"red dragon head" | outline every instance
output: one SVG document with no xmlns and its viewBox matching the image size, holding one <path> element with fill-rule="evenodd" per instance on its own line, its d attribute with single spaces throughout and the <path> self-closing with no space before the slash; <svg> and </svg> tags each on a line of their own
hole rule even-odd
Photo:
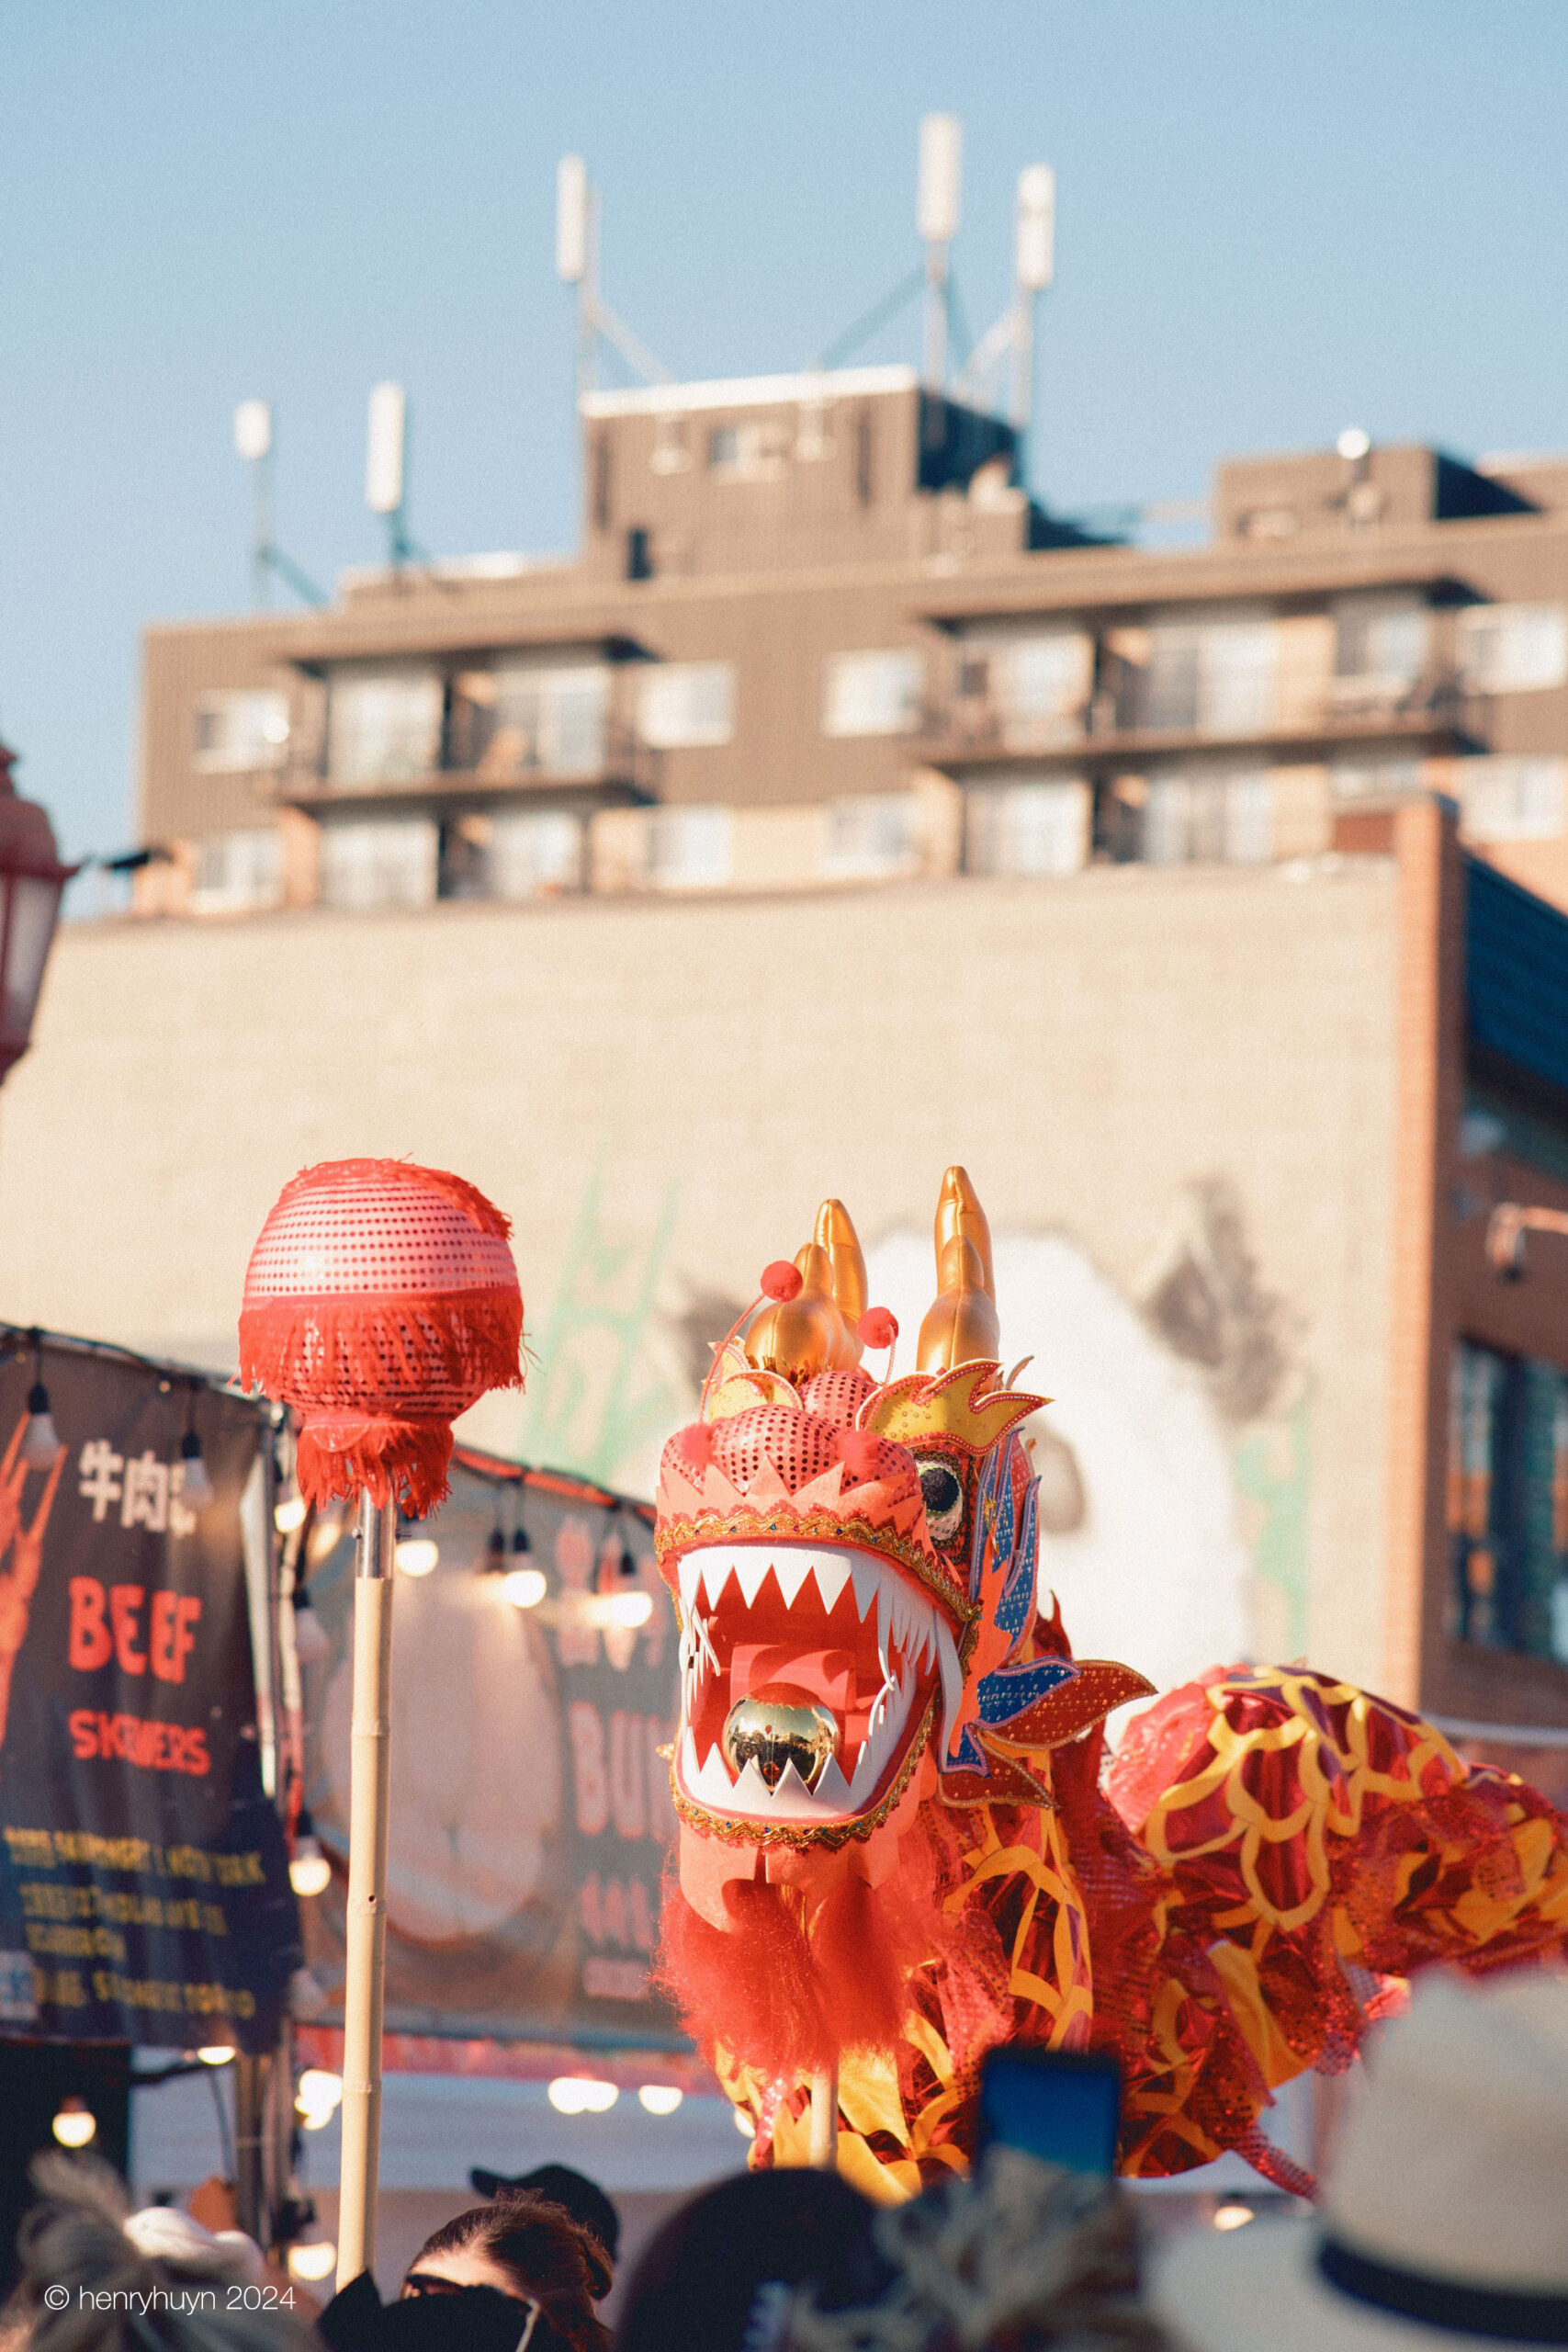
<svg viewBox="0 0 1568 2352">
<path fill-rule="evenodd" d="M 903 1860 L 905 1877 L 939 1838 L 942 1807 L 1050 1805 L 1048 1751 L 1150 1687 L 1122 1666 L 1072 1659 L 1064 1638 L 1037 1616 L 1035 1487 L 1018 1427 L 1050 1400 L 1014 1389 L 1002 1374 L 988 1226 L 966 1173 L 955 1166 L 944 1177 L 936 1218 L 937 1297 L 920 1329 L 915 1374 L 877 1383 L 860 1364 L 865 1346 L 892 1341 L 893 1318 L 866 1306 L 865 1264 L 847 1211 L 829 1200 L 793 1266 L 769 1268 L 763 1295 L 717 1351 L 696 1421 L 670 1439 L 660 1462 L 656 1544 L 681 1619 L 682 1706 L 671 1778 L 681 1823 L 680 1884 L 691 1910 L 731 1939 L 746 1883 L 792 1889 L 805 1936 L 846 1879 L 879 1889 Z"/>
</svg>

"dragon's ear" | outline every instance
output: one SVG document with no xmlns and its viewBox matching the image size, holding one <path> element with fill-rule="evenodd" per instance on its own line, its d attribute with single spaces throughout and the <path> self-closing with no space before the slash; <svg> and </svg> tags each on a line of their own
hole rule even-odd
<svg viewBox="0 0 1568 2352">
<path fill-rule="evenodd" d="M 935 1242 L 938 1295 L 922 1324 L 916 1355 L 920 1372 L 942 1372 L 962 1363 L 997 1359 L 999 1350 L 999 1321 L 996 1309 L 989 1227 L 968 1175 L 961 1166 L 952 1166 L 944 1173 L 935 1220 Z"/>
</svg>

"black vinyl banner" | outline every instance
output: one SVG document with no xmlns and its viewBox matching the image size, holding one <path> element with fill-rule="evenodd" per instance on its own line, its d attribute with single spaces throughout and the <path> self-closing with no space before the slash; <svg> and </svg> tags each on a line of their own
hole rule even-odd
<svg viewBox="0 0 1568 2352">
<path fill-rule="evenodd" d="M 667 1756 L 678 1713 L 677 1631 L 672 1605 L 654 1566 L 650 1512 L 569 1475 L 516 1469 L 459 1449 L 449 1499 L 417 1534 L 430 1548 L 394 1581 L 386 2028 L 406 2034 L 676 2050 L 688 2046 L 651 1981 L 664 1866 L 677 1833 Z M 310 1571 L 311 1603 L 330 1639 L 328 1655 L 306 1669 L 307 1804 L 335 1867 L 332 1890 L 304 1906 L 310 1963 L 341 2018 L 351 1704 L 353 1546 L 347 1536 Z"/>
<path fill-rule="evenodd" d="M 245 1554 L 246 1520 L 254 1550 L 268 1539 L 258 1408 L 137 1361 L 46 1341 L 40 1365 L 62 1448 L 50 1466 L 29 1466 L 24 1450 L 35 1361 L 26 1344 L 0 1366 L 0 2034 L 183 2048 L 225 2041 L 259 2052 L 275 2041 L 287 1980 L 301 1956 L 281 1824 L 261 1788 Z M 195 1428 L 213 1496 L 196 1510 L 186 1495 L 182 1440 Z"/>
</svg>

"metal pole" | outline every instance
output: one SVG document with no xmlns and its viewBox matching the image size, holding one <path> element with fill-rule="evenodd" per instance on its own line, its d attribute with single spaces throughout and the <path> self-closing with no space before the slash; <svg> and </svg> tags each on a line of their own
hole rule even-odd
<svg viewBox="0 0 1568 2352">
<path fill-rule="evenodd" d="M 935 394 L 943 391 L 946 384 L 950 322 L 949 246 L 947 240 L 932 238 L 926 243 L 926 288 L 924 316 L 922 380 L 926 390 Z"/>
<path fill-rule="evenodd" d="M 393 1555 L 396 1507 L 377 1508 L 367 1496 L 361 1499 L 355 1590 L 349 1857 L 337 2287 L 342 2288 L 373 2265 L 378 2172 L 389 1762 L 389 1697 Z"/>
<path fill-rule="evenodd" d="M 835 2064 L 812 2075 L 810 2085 L 809 2163 L 812 2168 L 836 2170 L 838 2165 L 838 2116 L 839 2074 Z"/>
<path fill-rule="evenodd" d="M 253 461 L 253 600 L 257 610 L 265 607 L 269 601 L 270 571 L 273 535 L 271 478 L 271 448 Z"/>
<path fill-rule="evenodd" d="M 264 2211 L 263 2143 L 263 2113 L 268 2062 L 265 2058 L 239 2054 L 234 2061 L 234 2138 L 236 2211 L 238 2227 L 265 2247 L 270 2242 Z"/>
</svg>

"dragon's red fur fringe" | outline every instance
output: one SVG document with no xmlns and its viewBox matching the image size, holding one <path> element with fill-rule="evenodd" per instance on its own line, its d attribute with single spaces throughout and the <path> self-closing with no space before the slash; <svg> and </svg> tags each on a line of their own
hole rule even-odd
<svg viewBox="0 0 1568 2352">
<path fill-rule="evenodd" d="M 693 1908 L 671 1874 L 663 1906 L 660 1980 L 677 2006 L 687 2030 L 711 2059 L 718 2041 L 736 2060 L 773 2080 L 819 2072 L 852 2051 L 886 2049 L 897 2043 L 910 2006 L 908 1979 L 915 1968 L 945 1962 L 950 1975 L 963 1974 L 962 1930 L 942 1908 L 942 1841 L 930 1837 L 910 1844 L 930 1867 L 901 1870 L 878 1888 L 853 1875 L 845 1879 L 812 1911 L 795 1889 L 755 1881 L 728 1881 L 724 1887 L 727 1924 L 718 1928 Z"/>
</svg>

